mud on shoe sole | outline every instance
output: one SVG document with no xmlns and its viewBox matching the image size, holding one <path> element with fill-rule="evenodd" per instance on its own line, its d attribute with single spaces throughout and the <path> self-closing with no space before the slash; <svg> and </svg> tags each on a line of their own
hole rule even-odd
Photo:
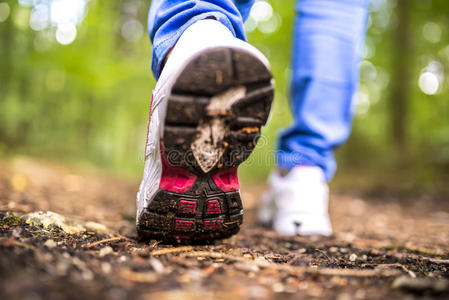
<svg viewBox="0 0 449 300">
<path fill-rule="evenodd" d="M 162 177 L 158 191 L 139 219 L 137 228 L 140 239 L 158 238 L 171 241 L 184 242 L 207 241 L 229 237 L 238 232 L 243 219 L 243 209 L 239 191 L 237 172 L 237 166 L 248 158 L 259 139 L 261 126 L 265 125 L 269 115 L 274 92 L 271 73 L 261 61 L 248 52 L 226 48 L 216 48 L 208 51 L 190 62 L 178 78 L 168 98 L 163 137 L 161 141 L 162 169 Z"/>
</svg>

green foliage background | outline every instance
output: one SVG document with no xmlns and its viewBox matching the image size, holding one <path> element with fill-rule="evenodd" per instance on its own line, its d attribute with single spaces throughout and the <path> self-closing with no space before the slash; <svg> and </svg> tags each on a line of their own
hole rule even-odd
<svg viewBox="0 0 449 300">
<path fill-rule="evenodd" d="M 155 82 L 150 71 L 151 45 L 145 32 L 137 41 L 128 41 L 121 34 L 122 25 L 129 19 L 137 20 L 145 27 L 150 0 L 109 1 L 105 0 L 90 0 L 85 17 L 79 25 L 76 40 L 68 45 L 59 45 L 55 39 L 55 27 L 39 31 L 32 30 L 29 25 L 31 7 L 22 6 L 15 0 L 1 1 L 10 7 L 9 17 L 0 24 L 0 155 L 30 155 L 77 163 L 93 164 L 124 176 L 139 177 L 143 166 L 143 154 L 149 103 Z M 412 188 L 419 183 L 430 187 L 447 182 L 449 170 L 449 75 L 449 2 L 445 0 L 406 0 L 409 30 L 410 54 L 402 56 L 398 51 L 397 37 L 398 11 L 397 1 L 373 0 L 361 72 L 361 92 L 370 100 L 357 106 L 352 135 L 347 144 L 337 151 L 340 169 L 337 178 L 347 174 L 370 178 L 375 181 Z M 241 175 L 247 180 L 264 180 L 274 165 L 273 153 L 278 130 L 291 122 L 288 99 L 289 61 L 294 13 L 294 0 L 270 0 L 278 27 L 273 33 L 263 33 L 258 28 L 248 33 L 249 41 L 264 52 L 271 62 L 277 86 L 274 108 L 269 124 L 264 130 L 264 139 L 241 170 Z M 409 92 L 405 105 L 405 144 L 399 147 L 395 143 L 393 115 L 395 108 L 392 92 L 402 81 L 392 77 L 398 61 L 405 58 L 411 77 L 405 83 Z M 419 75 L 432 62 L 437 62 L 440 78 L 439 92 L 434 95 L 425 95 L 418 86 Z M 438 41 L 430 42 L 424 27 L 430 23 L 440 29 Z"/>
</svg>

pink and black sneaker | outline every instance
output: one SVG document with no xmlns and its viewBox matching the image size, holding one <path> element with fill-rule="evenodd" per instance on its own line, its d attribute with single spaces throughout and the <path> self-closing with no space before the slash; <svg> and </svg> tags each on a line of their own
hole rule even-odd
<svg viewBox="0 0 449 300">
<path fill-rule="evenodd" d="M 151 105 L 147 139 L 144 176 L 137 197 L 137 231 L 141 239 L 162 239 L 172 241 L 207 241 L 229 237 L 238 232 L 243 219 L 243 211 L 237 175 L 237 166 L 249 157 L 260 135 L 260 128 L 267 122 L 273 97 L 273 82 L 267 59 L 258 50 L 247 43 L 235 38 L 227 28 L 217 21 L 208 19 L 196 22 L 184 32 L 170 54 L 155 88 Z"/>
</svg>

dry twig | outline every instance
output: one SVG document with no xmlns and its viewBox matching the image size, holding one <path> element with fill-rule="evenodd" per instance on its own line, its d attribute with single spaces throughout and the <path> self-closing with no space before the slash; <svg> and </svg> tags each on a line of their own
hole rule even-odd
<svg viewBox="0 0 449 300">
<path fill-rule="evenodd" d="M 0 238 L 0 245 L 8 247 L 14 245 L 29 249 L 34 250 L 36 250 L 36 247 L 32 246 L 34 245 L 31 245 L 18 241 L 11 237 L 5 238 L 7 237 L 2 237 L 4 238 Z"/>
<path fill-rule="evenodd" d="M 180 247 L 170 248 L 166 248 L 154 250 L 150 252 L 150 256 L 155 256 L 167 254 L 172 253 L 184 252 L 193 250 L 193 247 L 191 246 L 182 246 Z"/>
<path fill-rule="evenodd" d="M 430 262 L 438 264 L 442 264 L 449 265 L 449 259 L 442 259 L 428 258 L 423 259 L 426 260 Z"/>
<path fill-rule="evenodd" d="M 82 248 L 87 249 L 89 249 L 98 245 L 105 243 L 115 242 L 117 241 L 124 240 L 128 239 L 128 238 L 120 236 L 116 236 L 116 237 L 109 238 L 101 240 L 87 244 L 83 245 Z"/>
<path fill-rule="evenodd" d="M 399 271 L 389 270 L 382 270 L 346 269 L 333 269 L 329 268 L 307 267 L 299 267 L 283 264 L 278 264 L 265 261 L 260 261 L 248 259 L 243 257 L 208 251 L 195 251 L 183 253 L 181 256 L 188 257 L 204 257 L 224 259 L 241 262 L 249 263 L 261 268 L 281 271 L 285 271 L 291 274 L 299 275 L 310 274 L 317 274 L 327 276 L 335 276 L 358 277 L 369 277 L 378 276 L 389 277 L 398 275 Z"/>
</svg>

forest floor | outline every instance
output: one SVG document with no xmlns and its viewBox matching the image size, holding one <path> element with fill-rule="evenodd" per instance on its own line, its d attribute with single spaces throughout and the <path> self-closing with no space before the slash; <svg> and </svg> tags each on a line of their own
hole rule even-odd
<svg viewBox="0 0 449 300">
<path fill-rule="evenodd" d="M 263 185 L 242 185 L 242 196 L 246 211 L 244 224 L 240 233 L 230 239 L 207 245 L 165 245 L 157 241 L 142 243 L 136 242 L 135 223 L 135 199 L 138 183 L 115 178 L 93 170 L 83 171 L 63 166 L 23 158 L 10 161 L 0 161 L 0 299 L 147 299 L 194 299 L 202 297 L 221 299 L 251 298 L 256 299 L 300 299 L 321 298 L 342 299 L 429 298 L 449 297 L 449 202 L 434 197 L 418 196 L 404 199 L 391 196 L 363 196 L 345 193 L 333 194 L 331 200 L 331 214 L 336 235 L 329 238 L 307 237 L 286 237 L 256 225 L 254 218 L 257 201 L 264 189 Z"/>
</svg>

